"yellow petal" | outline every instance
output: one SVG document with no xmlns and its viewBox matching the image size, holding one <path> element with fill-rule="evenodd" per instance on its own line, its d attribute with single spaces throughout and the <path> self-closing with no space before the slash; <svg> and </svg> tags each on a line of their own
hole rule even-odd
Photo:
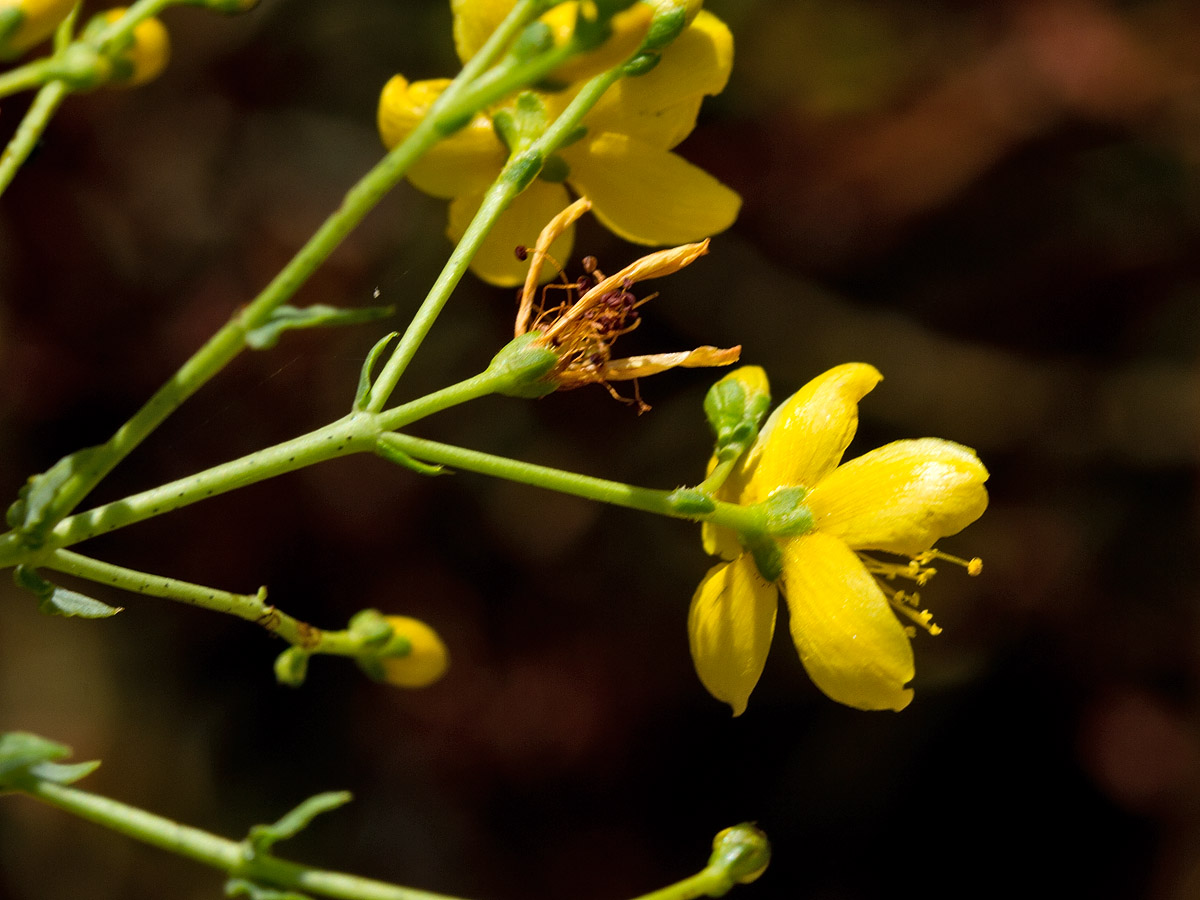
<svg viewBox="0 0 1200 900">
<path fill-rule="evenodd" d="M 574 57 L 556 68 L 549 75 L 550 81 L 569 84 L 587 79 L 627 60 L 637 51 L 650 28 L 654 11 L 639 2 L 613 16 L 610 23 L 613 31 L 600 46 Z M 565 44 L 573 34 L 579 11 L 579 3 L 569 2 L 558 5 L 542 16 L 539 20 L 550 27 L 556 47 Z"/>
<path fill-rule="evenodd" d="M 905 631 L 873 577 L 869 575 L 860 560 L 841 540 L 816 532 L 784 542 L 784 595 L 789 609 L 791 634 L 805 668 L 817 687 L 833 700 L 863 710 L 902 709 L 912 700 L 912 690 L 904 687 L 914 676 L 913 653 Z"/>
<path fill-rule="evenodd" d="M 407 177 L 420 191 L 446 199 L 465 194 L 480 193 L 492 183 L 505 163 L 507 156 L 505 148 L 494 132 L 490 118 L 480 113 L 466 126 L 440 142 L 409 168 Z M 378 125 L 383 142 L 390 150 L 407 137 L 428 112 L 429 108 L 450 82 L 445 79 L 410 82 L 398 75 L 391 78 L 382 91 L 378 111 Z"/>
<path fill-rule="evenodd" d="M 407 616 L 385 616 L 386 620 L 392 627 L 395 635 L 408 641 L 408 652 L 399 657 L 386 657 L 381 660 L 387 683 L 402 687 L 415 688 L 428 686 L 442 677 L 449 666 L 449 655 L 446 647 L 437 632 L 424 622 Z"/>
<path fill-rule="evenodd" d="M 857 403 L 883 378 L 874 367 L 861 363 L 849 363 L 838 366 L 813 379 L 779 406 L 769 417 L 748 457 L 747 464 L 753 471 L 746 498 L 750 502 L 759 502 L 780 486 L 799 486 L 810 488 L 836 467 L 856 431 L 858 419 Z"/>
<path fill-rule="evenodd" d="M 956 533 L 977 519 L 985 509 L 989 498 L 983 485 L 989 475 L 973 450 L 958 444 L 934 438 L 893 442 L 845 463 L 819 483 L 806 498 L 819 531 L 842 538 L 851 548 L 883 550 L 911 556 L 931 548 L 938 539 Z"/>
<path fill-rule="evenodd" d="M 596 133 L 608 131 L 633 135 L 661 149 L 671 149 L 692 130 L 702 97 L 720 93 L 728 81 L 733 59 L 733 38 L 727 26 L 711 13 L 702 10 L 691 25 L 663 52 L 660 62 L 648 74 L 623 79 L 607 91 L 584 121 Z"/>
<path fill-rule="evenodd" d="M 704 238 L 728 228 L 736 217 L 742 201 L 737 194 L 707 173 L 678 156 L 623 135 L 605 133 L 565 151 L 564 155 L 571 167 L 570 182 L 575 191 L 592 199 L 594 215 L 611 231 L 631 242 L 645 244 L 679 244 Z"/>
<path fill-rule="evenodd" d="M 563 186 L 535 180 L 524 193 L 520 194 L 501 215 L 471 262 L 471 271 L 492 285 L 507 287 L 520 285 L 524 281 L 527 264 L 516 258 L 515 250 L 518 245 L 533 247 L 542 228 L 568 204 L 568 195 Z M 456 198 L 451 202 L 448 235 L 456 244 L 478 210 L 482 194 Z M 573 228 L 568 228 L 550 247 L 549 254 L 562 265 L 569 259 L 573 241 Z M 557 275 L 554 266 L 546 266 L 542 275 L 547 280 Z"/>
<path fill-rule="evenodd" d="M 476 53 L 515 5 L 515 0 L 451 0 L 451 9 L 453 16 L 453 32 L 456 49 L 460 61 L 465 63 Z"/>
<path fill-rule="evenodd" d="M 713 696 L 731 706 L 735 717 L 744 711 L 750 694 L 761 676 L 773 634 L 778 601 L 776 588 L 762 579 L 749 556 L 744 554 L 732 563 L 715 566 L 706 574 L 692 600 L 688 620 L 689 641 L 693 660 L 701 681 Z"/>
</svg>

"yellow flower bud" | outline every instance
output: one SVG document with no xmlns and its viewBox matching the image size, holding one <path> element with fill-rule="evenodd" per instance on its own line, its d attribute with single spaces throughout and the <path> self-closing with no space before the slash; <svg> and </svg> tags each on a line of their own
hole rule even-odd
<svg viewBox="0 0 1200 900">
<path fill-rule="evenodd" d="M 396 686 L 411 688 L 425 687 L 440 679 L 448 667 L 449 659 L 447 648 L 438 635 L 430 626 L 414 618 L 403 616 L 385 616 L 385 620 L 394 630 L 394 636 L 401 638 L 409 645 L 408 653 L 398 656 L 385 656 L 381 658 L 385 681 Z"/>
<path fill-rule="evenodd" d="M 48 38 L 73 7 L 75 0 L 0 0 L 0 59 L 11 59 Z"/>
<path fill-rule="evenodd" d="M 130 43 L 116 58 L 114 77 L 110 83 L 118 86 L 131 87 L 146 83 L 159 75 L 167 65 L 170 50 L 168 33 L 162 22 L 155 18 L 147 18 L 138 23 L 133 30 Z M 115 8 L 104 13 L 105 21 L 111 23 L 120 18 L 125 12 L 125 8 Z"/>
</svg>

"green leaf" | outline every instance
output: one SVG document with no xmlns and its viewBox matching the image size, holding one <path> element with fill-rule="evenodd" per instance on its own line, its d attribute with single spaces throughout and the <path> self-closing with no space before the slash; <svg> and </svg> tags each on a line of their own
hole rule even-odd
<svg viewBox="0 0 1200 900">
<path fill-rule="evenodd" d="M 68 757 L 72 753 L 69 747 L 34 734 L 25 732 L 9 732 L 0 735 L 0 782 L 9 772 Z"/>
<path fill-rule="evenodd" d="M 393 331 L 381 339 L 374 345 L 364 361 L 361 371 L 354 402 L 354 408 L 359 411 L 366 407 L 368 395 L 373 384 L 373 369 L 378 359 L 390 342 L 398 336 L 398 332 Z"/>
<path fill-rule="evenodd" d="M 397 464 L 421 474 L 430 476 L 444 474 L 446 470 L 443 466 L 431 464 L 417 460 L 394 444 L 390 433 L 384 433 L 377 438 L 374 447 L 374 453 L 391 462 Z"/>
<path fill-rule="evenodd" d="M 372 307 L 357 309 L 345 309 L 322 304 L 301 308 L 283 305 L 274 310 L 265 323 L 247 332 L 245 336 L 245 344 L 252 349 L 259 350 L 274 347 L 285 330 L 354 324 L 376 320 L 390 316 L 394 311 L 393 307 Z"/>
<path fill-rule="evenodd" d="M 40 780 L 63 784 L 70 784 L 82 779 L 97 769 L 101 764 L 98 759 L 84 762 L 72 764 L 61 764 L 50 762 L 45 762 L 29 768 L 29 774 Z"/>
<path fill-rule="evenodd" d="M 16 566 L 13 577 L 17 586 L 34 594 L 39 599 L 38 610 L 46 614 L 68 617 L 97 618 L 111 617 L 122 611 L 123 607 L 114 607 L 77 592 L 56 586 L 43 578 L 33 569 L 26 566 Z"/>
<path fill-rule="evenodd" d="M 55 587 L 50 595 L 42 599 L 38 607 L 42 613 L 67 617 L 77 617 L 89 619 L 111 617 L 122 611 L 124 607 L 114 607 L 80 593 L 63 588 Z"/>
<path fill-rule="evenodd" d="M 226 897 L 247 897 L 251 900 L 313 900 L 308 895 L 290 891 L 282 891 L 272 888 L 264 887 L 246 879 L 232 878 L 225 883 L 224 892 Z"/>
<path fill-rule="evenodd" d="M 33 780 L 43 780 L 63 784 L 69 784 L 88 775 L 100 765 L 99 760 L 73 764 L 60 764 L 54 761 L 69 756 L 71 752 L 69 747 L 27 732 L 11 732 L 0 735 L 0 791 L 21 787 L 22 782 Z"/>
<path fill-rule="evenodd" d="M 276 842 L 293 837 L 309 825 L 316 816 L 339 808 L 352 800 L 352 794 L 346 790 L 336 792 L 325 792 L 308 798 L 271 825 L 256 825 L 251 828 L 247 839 L 254 853 L 259 854 L 266 854 Z"/>
<path fill-rule="evenodd" d="M 32 476 L 19 492 L 18 499 L 9 508 L 6 515 L 9 526 L 21 532 L 27 547 L 37 550 L 44 542 L 46 535 L 69 510 L 65 489 L 74 481 L 85 480 L 102 468 L 104 456 L 102 446 L 87 447 L 63 457 L 45 472 Z"/>
</svg>

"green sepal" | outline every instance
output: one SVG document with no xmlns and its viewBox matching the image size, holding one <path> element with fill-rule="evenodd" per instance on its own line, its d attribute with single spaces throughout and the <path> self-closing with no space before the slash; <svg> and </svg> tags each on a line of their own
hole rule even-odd
<svg viewBox="0 0 1200 900">
<path fill-rule="evenodd" d="M 487 370 L 489 374 L 501 374 L 507 377 L 507 383 L 497 387 L 496 392 L 506 396 L 525 398 L 534 398 L 547 395 L 557 389 L 557 385 L 550 381 L 541 380 L 559 363 L 558 355 L 548 348 L 536 343 L 541 336 L 540 332 L 534 331 L 517 337 L 500 350 L 490 363 Z"/>
<path fill-rule="evenodd" d="M 10 6 L 0 10 L 0 61 L 5 61 L 16 58 L 24 52 L 25 48 L 15 48 L 8 45 L 10 39 L 20 27 L 26 15 L 20 8 Z"/>
<path fill-rule="evenodd" d="M 356 309 L 346 309 L 323 304 L 317 304 L 307 307 L 299 308 L 288 305 L 283 305 L 273 310 L 266 322 L 246 332 L 244 339 L 247 346 L 255 350 L 267 349 L 275 346 L 285 330 L 357 324 L 385 318 L 394 314 L 394 307 L 371 307 Z"/>
<path fill-rule="evenodd" d="M 379 656 L 375 655 L 362 655 L 355 657 L 355 661 L 358 666 L 372 681 L 379 682 L 386 682 L 386 672 Z"/>
<path fill-rule="evenodd" d="M 32 593 L 38 597 L 38 608 L 41 613 L 66 617 L 95 618 L 104 618 L 113 616 L 122 611 L 123 607 L 114 607 L 77 592 L 56 586 L 42 577 L 32 568 L 19 564 L 14 570 L 13 576 L 14 582 L 17 586 Z"/>
<path fill-rule="evenodd" d="M 274 663 L 274 671 L 276 679 L 279 684 L 291 687 L 300 687 L 306 678 L 308 661 L 311 654 L 299 647 L 293 645 L 279 654 Z"/>
<path fill-rule="evenodd" d="M 508 54 L 514 59 L 521 62 L 528 61 L 552 49 L 554 40 L 551 28 L 545 23 L 539 20 L 535 20 L 525 27 L 512 44 Z"/>
<path fill-rule="evenodd" d="M 655 15 L 641 47 L 642 52 L 662 49 L 674 41 L 687 25 L 687 7 L 685 3 L 666 10 L 659 10 Z"/>
<path fill-rule="evenodd" d="M 571 170 L 569 165 L 559 154 L 552 154 L 546 158 L 538 177 L 548 183 L 563 183 L 569 178 Z"/>
<path fill-rule="evenodd" d="M 100 765 L 99 760 L 72 764 L 61 764 L 55 761 L 70 756 L 71 749 L 64 745 L 27 732 L 10 732 L 0 735 L 0 791 L 21 787 L 23 783 L 39 780 L 63 784 L 70 784 L 88 775 Z"/>
<path fill-rule="evenodd" d="M 73 482 L 85 481 L 101 470 L 106 455 L 102 446 L 90 446 L 64 456 L 45 472 L 30 477 L 18 493 L 18 498 L 6 511 L 7 524 L 21 533 L 23 545 L 31 549 L 40 548 L 49 532 L 69 510 L 66 488 Z"/>
<path fill-rule="evenodd" d="M 241 878 L 229 878 L 224 885 L 224 893 L 226 897 L 246 897 L 252 900 L 312 900 L 310 895 L 263 886 L 249 880 Z"/>
<path fill-rule="evenodd" d="M 360 371 L 360 375 L 353 406 L 357 410 L 362 410 L 366 408 L 369 393 L 373 383 L 373 370 L 378 359 L 392 340 L 398 336 L 398 332 L 393 331 L 379 340 L 369 352 Z"/>
<path fill-rule="evenodd" d="M 272 824 L 260 824 L 251 827 L 245 842 L 252 855 L 261 855 L 269 853 L 274 844 L 282 840 L 292 838 L 303 830 L 320 814 L 334 810 L 350 802 L 353 798 L 349 791 L 321 792 L 305 800 Z"/>
<path fill-rule="evenodd" d="M 767 536 L 759 536 L 749 539 L 742 535 L 743 544 L 751 555 L 759 572 L 765 580 L 772 583 L 777 581 L 782 577 L 783 571 L 782 553 L 776 541 Z"/>
<path fill-rule="evenodd" d="M 771 399 L 764 377 L 761 384 L 745 375 L 746 370 L 762 371 L 753 367 L 744 367 L 717 381 L 708 391 L 703 404 L 706 417 L 716 436 L 715 455 L 719 461 L 734 459 L 746 452 L 757 437 L 761 421 L 769 408 Z"/>
<path fill-rule="evenodd" d="M 363 648 L 381 648 L 392 638 L 394 630 L 383 615 L 376 609 L 364 609 L 355 614 L 348 623 L 348 633 L 358 641 Z"/>
<path fill-rule="evenodd" d="M 627 77 L 639 77 L 647 74 L 657 67 L 661 60 L 661 53 L 653 51 L 648 52 L 642 51 L 630 59 L 622 69 L 622 74 Z"/>
<path fill-rule="evenodd" d="M 713 512 L 716 508 L 716 504 L 713 498 L 707 494 L 694 488 L 679 488 L 669 494 L 667 499 L 672 508 L 681 515 L 690 516 L 699 516 Z"/>
<path fill-rule="evenodd" d="M 763 504 L 766 515 L 766 529 L 768 533 L 777 536 L 800 536 L 813 530 L 814 522 L 811 510 L 802 502 L 807 492 L 802 486 L 779 487 L 771 493 Z"/>
<path fill-rule="evenodd" d="M 443 465 L 425 463 L 414 458 L 393 443 L 395 436 L 390 433 L 383 433 L 376 439 L 373 449 L 376 454 L 390 462 L 402 466 L 420 474 L 428 476 L 434 476 L 443 474 L 447 471 Z"/>
</svg>

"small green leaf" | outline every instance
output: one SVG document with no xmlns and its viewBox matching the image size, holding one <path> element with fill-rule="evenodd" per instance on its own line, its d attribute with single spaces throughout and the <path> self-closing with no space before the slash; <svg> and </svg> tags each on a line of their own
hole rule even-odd
<svg viewBox="0 0 1200 900">
<path fill-rule="evenodd" d="M 0 791 L 21 787 L 22 783 L 36 780 L 49 781 L 61 784 L 69 784 L 88 775 L 100 765 L 99 760 L 74 764 L 60 764 L 54 761 L 69 756 L 71 751 L 69 747 L 27 732 L 11 732 L 0 735 Z"/>
<path fill-rule="evenodd" d="M 61 764 L 50 762 L 45 762 L 29 768 L 29 774 L 40 780 L 63 784 L 70 784 L 82 779 L 97 769 L 100 765 L 100 760 L 94 760 L 73 764 Z"/>
<path fill-rule="evenodd" d="M 71 751 L 69 747 L 34 734 L 25 732 L 9 732 L 0 735 L 0 781 L 10 772 L 69 757 Z"/>
<path fill-rule="evenodd" d="M 374 447 L 374 453 L 391 462 L 397 464 L 421 474 L 430 476 L 444 474 L 446 470 L 443 466 L 425 463 L 415 459 L 393 443 L 393 436 L 389 433 L 384 433 L 377 438 Z"/>
<path fill-rule="evenodd" d="M 282 891 L 272 888 L 264 887 L 246 879 L 232 878 L 225 883 L 224 892 L 226 897 L 247 897 L 251 900 L 313 900 L 308 895 L 290 891 Z"/>
<path fill-rule="evenodd" d="M 359 309 L 345 309 L 322 304 L 301 308 L 284 305 L 275 309 L 265 323 L 247 332 L 245 336 L 245 344 L 252 349 L 259 350 L 274 347 L 285 330 L 354 324 L 376 320 L 390 316 L 394 311 L 393 307 L 371 307 Z"/>
<path fill-rule="evenodd" d="M 39 610 L 44 613 L 66 617 L 95 618 L 111 617 L 122 611 L 124 607 L 114 607 L 80 593 L 63 588 L 55 587 L 49 596 L 43 598 L 39 604 Z"/>
<path fill-rule="evenodd" d="M 325 792 L 308 798 L 271 825 L 256 825 L 251 828 L 247 839 L 255 854 L 266 854 L 276 842 L 293 837 L 309 825 L 316 816 L 339 808 L 352 800 L 352 793 L 345 791 Z"/>
<path fill-rule="evenodd" d="M 110 617 L 122 611 L 122 607 L 114 607 L 77 592 L 56 586 L 43 578 L 32 568 L 25 566 L 16 566 L 13 574 L 14 582 L 17 586 L 34 594 L 39 600 L 38 607 L 40 611 L 46 614 L 68 617 L 95 618 Z"/>
<path fill-rule="evenodd" d="M 365 408 L 370 390 L 373 384 L 373 369 L 378 359 L 390 342 L 398 336 L 398 332 L 393 331 L 378 341 L 367 355 L 360 372 L 360 376 L 354 402 L 354 408 L 359 411 Z"/>
<path fill-rule="evenodd" d="M 65 488 L 74 480 L 84 480 L 100 469 L 103 462 L 102 446 L 90 446 L 63 457 L 45 472 L 32 476 L 19 492 L 18 499 L 9 508 L 6 515 L 9 526 L 21 532 L 26 546 L 36 549 L 42 545 L 46 535 L 69 510 L 63 497 Z"/>
</svg>

